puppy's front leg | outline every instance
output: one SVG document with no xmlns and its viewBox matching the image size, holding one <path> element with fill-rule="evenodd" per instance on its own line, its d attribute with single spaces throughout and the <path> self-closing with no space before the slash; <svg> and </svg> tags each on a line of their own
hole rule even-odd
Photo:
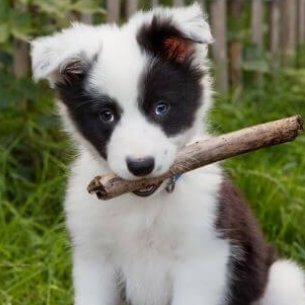
<svg viewBox="0 0 305 305">
<path fill-rule="evenodd" d="M 222 304 L 224 297 L 226 281 L 226 269 L 222 261 L 218 267 L 217 262 L 208 260 L 209 261 L 194 261 L 181 263 L 176 269 L 174 275 L 174 281 L 173 292 L 172 305 L 217 305 Z"/>
<path fill-rule="evenodd" d="M 109 264 L 107 264 L 101 257 L 94 257 L 87 255 L 80 254 L 76 248 L 74 255 L 73 277 L 74 281 L 75 299 L 74 305 L 117 305 L 119 302 L 119 295 L 116 280 L 116 276 L 114 268 Z"/>
</svg>

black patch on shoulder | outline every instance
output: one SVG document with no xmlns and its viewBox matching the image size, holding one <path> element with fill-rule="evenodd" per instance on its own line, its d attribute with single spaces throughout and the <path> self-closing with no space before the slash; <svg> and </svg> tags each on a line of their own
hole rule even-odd
<svg viewBox="0 0 305 305">
<path fill-rule="evenodd" d="M 248 305 L 262 297 L 267 283 L 269 268 L 276 259 L 276 254 L 274 248 L 265 241 L 259 226 L 250 209 L 240 193 L 228 178 L 225 178 L 222 185 L 220 196 L 218 218 L 216 223 L 216 227 L 224 239 L 229 239 L 232 246 L 237 248 L 237 256 L 232 255 L 228 266 L 229 270 L 228 279 L 229 287 L 228 296 L 228 301 L 225 305 Z"/>
<path fill-rule="evenodd" d="M 85 84 L 90 71 L 89 67 L 87 70 L 77 74 L 77 76 L 69 77 L 69 79 L 64 79 L 55 84 L 60 100 L 67 106 L 70 117 L 79 131 L 97 150 L 102 157 L 106 159 L 107 158 L 106 147 L 112 133 L 121 116 L 122 111 L 116 102 L 108 96 L 89 92 L 85 88 Z M 106 110 L 111 110 L 114 115 L 114 121 L 107 123 L 103 122 L 100 118 L 100 114 Z"/>
<path fill-rule="evenodd" d="M 173 24 L 172 19 L 156 16 L 151 21 L 143 25 L 140 29 L 137 36 L 137 40 L 140 47 L 150 58 L 150 62 L 144 71 L 139 84 L 140 91 L 139 106 L 142 111 L 150 121 L 160 125 L 167 135 L 173 136 L 191 127 L 194 122 L 195 115 L 202 101 L 202 95 L 203 89 L 201 83 L 204 72 L 197 66 L 193 63 L 195 42 L 184 36 Z M 161 118 L 156 116 L 154 111 L 155 107 L 160 101 L 169 104 L 170 108 L 168 114 Z"/>
</svg>

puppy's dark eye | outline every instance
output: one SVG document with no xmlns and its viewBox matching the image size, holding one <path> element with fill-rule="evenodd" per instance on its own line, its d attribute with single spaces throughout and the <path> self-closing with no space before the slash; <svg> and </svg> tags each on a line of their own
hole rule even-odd
<svg viewBox="0 0 305 305">
<path fill-rule="evenodd" d="M 105 110 L 104 110 L 99 113 L 99 117 L 102 122 L 107 123 L 112 123 L 114 121 L 115 117 L 113 111 L 111 109 L 107 109 Z"/>
<path fill-rule="evenodd" d="M 157 103 L 154 109 L 154 111 L 155 115 L 159 117 L 163 117 L 169 112 L 170 106 L 167 102 L 162 101 L 158 103 Z"/>
</svg>

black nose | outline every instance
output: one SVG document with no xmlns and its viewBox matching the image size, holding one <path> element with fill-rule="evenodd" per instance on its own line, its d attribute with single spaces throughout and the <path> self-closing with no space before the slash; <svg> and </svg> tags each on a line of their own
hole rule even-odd
<svg viewBox="0 0 305 305">
<path fill-rule="evenodd" d="M 149 174 L 153 171 L 154 167 L 154 158 L 150 157 L 145 157 L 143 158 L 127 158 L 127 165 L 130 172 L 136 176 L 145 176 Z"/>
</svg>

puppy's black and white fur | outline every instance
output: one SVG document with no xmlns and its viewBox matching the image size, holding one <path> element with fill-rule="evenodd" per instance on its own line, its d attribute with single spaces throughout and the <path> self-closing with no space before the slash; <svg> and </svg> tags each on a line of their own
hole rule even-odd
<svg viewBox="0 0 305 305">
<path fill-rule="evenodd" d="M 159 186 L 152 186 L 104 203 L 87 193 L 86 186 L 94 176 L 112 171 L 125 179 L 136 179 L 140 176 L 156 176 L 166 172 L 173 162 L 178 149 L 199 138 L 208 137 L 205 131 L 205 115 L 211 104 L 211 90 L 207 59 L 207 45 L 212 42 L 210 30 L 198 4 L 183 8 L 161 8 L 148 12 L 139 12 L 126 24 L 120 27 L 113 25 L 91 26 L 77 24 L 55 35 L 35 40 L 32 44 L 33 72 L 36 79 L 47 78 L 58 93 L 58 103 L 65 127 L 77 144 L 80 154 L 72 166 L 65 202 L 66 217 L 73 245 L 75 305 L 116 305 L 123 299 L 134 305 L 301 305 L 305 305 L 304 276 L 300 268 L 292 262 L 278 260 L 272 247 L 266 243 L 250 210 L 219 165 L 211 165 L 183 175 L 178 181 L 172 194 L 166 191 L 166 182 Z"/>
</svg>

